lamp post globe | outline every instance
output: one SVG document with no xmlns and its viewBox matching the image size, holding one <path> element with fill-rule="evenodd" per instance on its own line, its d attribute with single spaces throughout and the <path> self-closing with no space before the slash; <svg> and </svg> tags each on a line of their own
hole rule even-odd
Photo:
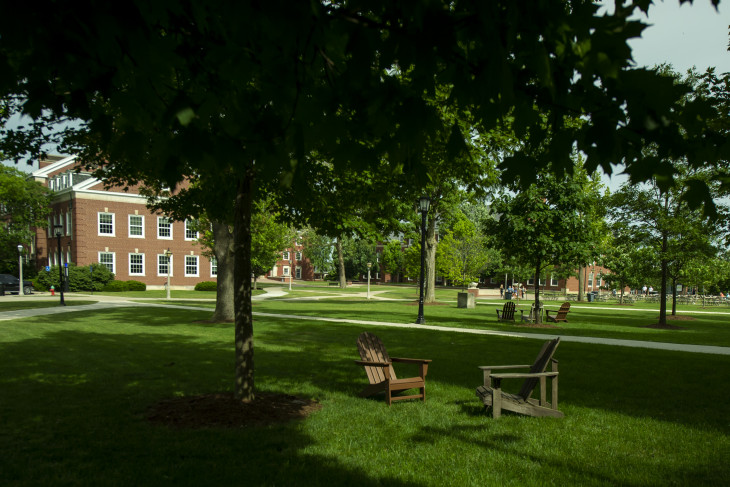
<svg viewBox="0 0 730 487">
<path fill-rule="evenodd" d="M 420 278 L 419 282 L 420 286 L 419 299 L 419 309 L 416 324 L 425 324 L 424 311 L 424 291 L 425 269 L 425 247 L 426 231 L 427 215 L 430 205 L 430 199 L 426 196 L 422 196 L 419 200 L 418 206 L 422 216 L 421 229 L 421 261 Z"/>
</svg>

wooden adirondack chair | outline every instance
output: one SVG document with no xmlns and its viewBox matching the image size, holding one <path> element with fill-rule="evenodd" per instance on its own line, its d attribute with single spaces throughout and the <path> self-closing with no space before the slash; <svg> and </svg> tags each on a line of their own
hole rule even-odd
<svg viewBox="0 0 730 487">
<path fill-rule="evenodd" d="M 356 341 L 361 360 L 354 363 L 364 366 L 370 384 L 360 393 L 360 397 L 367 397 L 382 391 L 385 392 L 386 404 L 391 405 L 392 401 L 420 398 L 425 403 L 425 377 L 431 360 L 390 357 L 387 352 L 381 340 L 376 336 L 367 332 L 362 332 Z M 419 376 L 405 379 L 398 379 L 392 366 L 392 362 L 415 364 L 419 366 Z M 394 394 L 413 388 L 418 388 L 420 392 L 416 394 L 401 396 L 394 396 Z"/>
<path fill-rule="evenodd" d="M 500 314 L 500 310 L 498 308 L 496 311 L 499 322 L 504 321 L 510 321 L 515 322 L 515 302 L 509 301 L 504 304 L 503 308 Z"/>
<path fill-rule="evenodd" d="M 552 317 L 550 315 L 551 310 L 546 310 L 545 313 L 546 317 L 546 321 L 559 322 L 568 322 L 566 317 L 570 309 L 570 302 L 564 302 L 558 310 L 556 315 Z M 551 312 L 555 312 L 554 310 Z"/>
<path fill-rule="evenodd" d="M 544 302 L 540 301 L 538 306 L 536 307 L 533 301 L 528 315 L 526 317 L 524 314 L 524 310 L 520 310 L 521 316 L 521 321 L 523 322 L 536 323 L 538 316 L 541 316 L 544 310 L 543 303 Z"/>
<path fill-rule="evenodd" d="M 476 394 L 488 409 L 491 405 L 493 418 L 499 418 L 503 409 L 531 416 L 540 416 L 563 417 L 563 413 L 558 410 L 558 371 L 557 360 L 552 358 L 561 339 L 557 338 L 545 343 L 532 366 L 524 365 L 492 366 L 480 366 L 484 374 L 484 385 L 476 388 Z M 501 380 L 514 378 L 524 378 L 525 380 L 518 394 L 511 394 L 501 390 Z M 530 367 L 529 373 L 493 373 L 491 371 Z M 547 385 L 546 381 L 550 377 L 551 387 L 551 402 L 546 402 Z M 540 387 L 540 395 L 539 400 L 530 398 L 538 383 Z M 545 372 L 548 362 L 553 363 L 551 372 Z"/>
</svg>

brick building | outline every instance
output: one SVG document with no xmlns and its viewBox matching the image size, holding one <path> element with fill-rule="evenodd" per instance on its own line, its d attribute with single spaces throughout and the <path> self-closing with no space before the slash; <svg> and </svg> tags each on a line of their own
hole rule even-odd
<svg viewBox="0 0 730 487">
<path fill-rule="evenodd" d="M 38 228 L 31 250 L 39 269 L 49 265 L 59 265 L 58 241 L 57 234 L 61 234 L 60 264 L 72 263 L 83 266 L 98 262 L 108 267 L 119 280 L 135 280 L 143 282 L 152 290 L 164 287 L 168 272 L 167 250 L 172 252 L 169 263 L 171 288 L 191 289 L 200 281 L 216 281 L 217 271 L 216 262 L 204 256 L 202 247 L 196 244 L 197 233 L 188 227 L 190 222 L 173 221 L 164 215 L 152 213 L 146 206 L 146 199 L 134 188 L 125 191 L 120 188 L 105 189 L 102 181 L 85 172 L 77 172 L 76 156 L 64 157 L 52 157 L 39 163 L 39 169 L 32 173 L 32 177 L 53 191 L 52 209 L 47 228 Z"/>
</svg>

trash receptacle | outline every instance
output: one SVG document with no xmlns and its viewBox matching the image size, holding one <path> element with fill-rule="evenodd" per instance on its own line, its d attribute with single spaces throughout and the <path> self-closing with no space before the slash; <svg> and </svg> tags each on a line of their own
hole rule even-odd
<svg viewBox="0 0 730 487">
<path fill-rule="evenodd" d="M 587 301 L 589 302 L 593 302 L 594 300 L 594 294 L 592 292 L 588 292 L 587 295 Z"/>
<path fill-rule="evenodd" d="M 511 300 L 512 298 L 512 294 L 514 294 L 510 291 L 505 291 L 505 299 L 507 300 Z"/>
<path fill-rule="evenodd" d="M 5 294 L 5 285 L 1 283 L 0 284 L 0 296 L 4 296 Z"/>
</svg>

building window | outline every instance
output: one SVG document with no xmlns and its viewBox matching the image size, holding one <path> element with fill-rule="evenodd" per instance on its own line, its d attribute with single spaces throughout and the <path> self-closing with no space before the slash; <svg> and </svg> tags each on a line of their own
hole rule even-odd
<svg viewBox="0 0 730 487">
<path fill-rule="evenodd" d="M 173 275 L 172 270 L 173 272 L 172 264 L 173 256 L 168 257 L 163 254 L 157 254 L 157 272 L 158 276 L 167 276 L 169 271 L 171 276 Z"/>
<path fill-rule="evenodd" d="M 210 273 L 211 277 L 217 277 L 217 258 L 214 256 L 210 258 L 210 265 L 211 265 L 210 269 Z"/>
<path fill-rule="evenodd" d="M 115 253 L 111 252 L 99 252 L 98 257 L 98 262 L 108 268 L 110 272 L 115 273 Z"/>
<path fill-rule="evenodd" d="M 551 281 L 550 285 L 554 287 L 558 286 L 558 281 L 555 277 L 551 275 Z"/>
<path fill-rule="evenodd" d="M 70 236 L 72 234 L 71 230 L 72 224 L 72 215 L 70 209 L 66 214 L 66 236 Z"/>
<path fill-rule="evenodd" d="M 144 254 L 138 253 L 129 253 L 129 276 L 133 275 L 140 276 L 144 275 Z"/>
<path fill-rule="evenodd" d="M 198 268 L 198 263 L 199 257 L 195 256 L 187 255 L 185 258 L 185 277 L 199 277 Z"/>
<path fill-rule="evenodd" d="M 283 254 L 283 260 L 288 261 L 290 258 L 290 252 L 288 251 L 284 251 Z"/>
<path fill-rule="evenodd" d="M 98 234 L 101 236 L 115 236 L 114 227 L 114 213 L 108 213 L 98 212 Z"/>
<path fill-rule="evenodd" d="M 190 220 L 185 220 L 185 240 L 197 240 L 199 236 L 197 231 L 192 228 L 194 226 L 194 222 Z"/>
<path fill-rule="evenodd" d="M 300 266 L 297 266 L 295 269 L 295 278 L 297 279 L 301 279 L 301 275 L 302 269 Z"/>
<path fill-rule="evenodd" d="M 587 285 L 590 287 L 593 287 L 594 275 L 593 271 L 592 273 L 591 271 L 588 276 L 588 281 Z"/>
<path fill-rule="evenodd" d="M 302 258 L 302 253 L 300 252 L 296 252 L 295 255 L 295 260 L 300 261 Z"/>
<path fill-rule="evenodd" d="M 532 285 L 530 286 L 534 285 L 534 278 L 529 278 L 526 280 L 526 284 L 528 285 Z"/>
<path fill-rule="evenodd" d="M 538 282 L 539 287 L 540 286 L 544 286 L 545 282 L 544 279 L 540 278 Z"/>
<path fill-rule="evenodd" d="M 129 215 L 129 238 L 144 238 L 144 216 L 138 215 Z"/>
<path fill-rule="evenodd" d="M 53 235 L 53 226 L 52 221 L 50 215 L 48 218 L 48 236 L 50 239 Z"/>
<path fill-rule="evenodd" d="M 158 239 L 172 239 L 172 220 L 167 217 L 158 217 Z"/>
<path fill-rule="evenodd" d="M 290 267 L 288 266 L 283 266 L 282 268 L 283 272 L 283 276 L 289 276 L 290 274 Z"/>
</svg>

